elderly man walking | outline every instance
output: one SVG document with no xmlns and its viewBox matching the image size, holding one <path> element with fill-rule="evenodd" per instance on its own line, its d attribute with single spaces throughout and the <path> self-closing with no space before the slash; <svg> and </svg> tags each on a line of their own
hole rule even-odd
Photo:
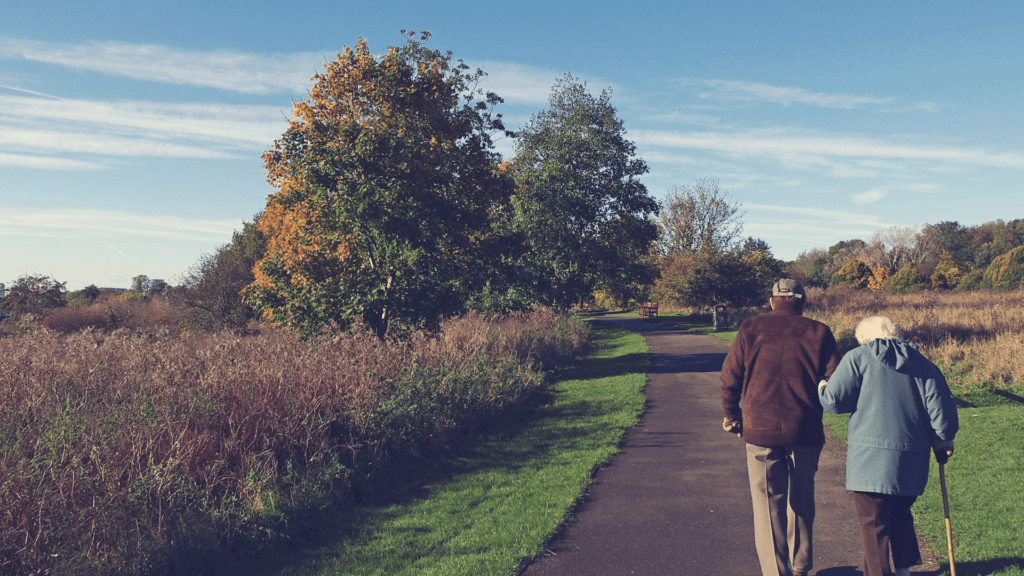
<svg viewBox="0 0 1024 576">
<path fill-rule="evenodd" d="M 817 384 L 835 370 L 840 360 L 835 339 L 830 329 L 822 323 L 803 317 L 807 299 L 803 286 L 793 279 L 781 279 L 774 285 L 771 300 L 772 312 L 743 321 L 723 366 L 720 377 L 725 430 L 738 435 L 746 442 L 748 472 L 753 505 L 755 543 L 763 576 L 805 576 L 813 567 L 814 480 L 825 439 Z"/>
</svg>

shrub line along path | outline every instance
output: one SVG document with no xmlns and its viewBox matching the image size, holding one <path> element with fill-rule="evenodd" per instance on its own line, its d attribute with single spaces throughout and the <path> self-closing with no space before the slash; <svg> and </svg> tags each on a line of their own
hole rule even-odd
<svg viewBox="0 0 1024 576">
<path fill-rule="evenodd" d="M 711 336 L 689 332 L 637 319 L 603 318 L 610 323 L 644 335 L 651 349 L 651 367 L 646 388 L 647 408 L 640 423 L 625 434 L 621 451 L 607 466 L 599 470 L 571 524 L 548 545 L 549 554 L 528 565 L 522 573 L 527 576 L 718 575 L 729 576 L 761 575 L 754 545 L 751 503 L 743 441 L 722 431 L 719 374 L 730 344 Z M 844 445 L 830 436 L 822 455 L 816 480 L 815 565 L 812 574 L 827 576 L 860 576 L 861 544 L 851 499 L 844 488 Z M 916 567 L 913 574 L 937 574 L 929 568 Z M 922 549 L 928 567 L 936 566 Z"/>
</svg>

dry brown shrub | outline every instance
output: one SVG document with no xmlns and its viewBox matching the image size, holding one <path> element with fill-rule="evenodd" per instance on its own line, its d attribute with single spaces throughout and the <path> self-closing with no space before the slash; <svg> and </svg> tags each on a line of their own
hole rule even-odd
<svg viewBox="0 0 1024 576">
<path fill-rule="evenodd" d="M 154 330 L 177 327 L 186 314 L 180 304 L 160 296 L 141 297 L 107 296 L 90 305 L 55 309 L 47 312 L 40 322 L 49 329 L 64 333 L 76 332 L 87 328 L 104 329 L 128 328 L 135 330 Z"/>
<path fill-rule="evenodd" d="M 44 316 L 41 322 L 43 326 L 55 331 L 65 333 L 76 332 L 88 328 L 105 329 L 109 324 L 108 316 L 101 306 L 92 305 L 83 307 L 55 309 Z"/>
<path fill-rule="evenodd" d="M 830 325 L 838 338 L 849 335 L 863 318 L 873 315 L 889 316 L 904 332 L 904 337 L 920 346 L 922 352 L 952 376 L 952 385 L 998 387 L 1024 385 L 1024 291 L 982 291 L 966 292 L 922 291 L 904 294 L 837 289 L 813 289 L 808 289 L 808 307 L 806 315 Z"/>
<path fill-rule="evenodd" d="M 311 481 L 322 490 L 345 490 L 351 471 L 399 447 L 439 440 L 520 399 L 541 381 L 532 364 L 580 351 L 586 343 L 583 323 L 544 310 L 491 321 L 477 314 L 445 322 L 439 335 L 420 333 L 403 342 L 379 340 L 362 328 L 300 341 L 286 331 L 268 328 L 243 336 L 228 333 L 183 335 L 177 331 L 85 330 L 65 335 L 42 327 L 0 343 L 0 574 L 25 574 L 53 570 L 70 573 L 96 565 L 111 567 L 149 566 L 153 556 L 166 556 L 169 543 L 183 547 L 229 541 L 248 526 L 268 522 L 290 502 L 295 504 Z"/>
</svg>

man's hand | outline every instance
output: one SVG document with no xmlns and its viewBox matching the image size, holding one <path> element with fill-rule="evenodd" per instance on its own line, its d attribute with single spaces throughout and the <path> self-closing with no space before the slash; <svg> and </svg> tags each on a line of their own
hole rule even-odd
<svg viewBox="0 0 1024 576">
<path fill-rule="evenodd" d="M 954 444 L 952 440 L 936 440 L 932 442 L 932 446 L 937 462 L 941 464 L 945 464 L 954 451 Z"/>
<path fill-rule="evenodd" d="M 726 416 L 723 421 L 723 429 L 727 432 L 735 434 L 738 437 L 742 437 L 742 421 Z"/>
</svg>

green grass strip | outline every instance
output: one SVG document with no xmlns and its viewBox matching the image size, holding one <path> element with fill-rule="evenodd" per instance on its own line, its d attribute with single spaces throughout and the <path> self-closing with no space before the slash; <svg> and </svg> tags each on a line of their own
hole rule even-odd
<svg viewBox="0 0 1024 576">
<path fill-rule="evenodd" d="M 249 573 L 292 575 L 487 575 L 514 574 L 522 564 L 543 552 L 545 544 L 570 517 L 595 472 L 617 452 L 624 432 L 637 423 L 646 403 L 641 393 L 649 366 L 649 350 L 643 337 L 599 321 L 592 324 L 600 345 L 587 358 L 558 370 L 551 384 L 518 412 L 493 423 L 485 434 L 447 452 L 418 460 L 397 471 L 387 503 L 361 506 L 334 531 L 324 530 L 299 550 L 267 561 L 261 570 Z"/>
<path fill-rule="evenodd" d="M 984 574 L 1023 576 L 1024 572 L 1024 437 L 1020 428 L 1024 425 L 1024 408 L 1019 403 L 979 408 L 962 408 L 958 410 L 961 428 L 956 437 L 956 451 L 945 466 L 946 480 L 953 536 L 954 555 L 958 575 Z M 926 493 L 915 503 L 916 518 L 941 560 L 946 557 L 946 536 L 937 465 L 933 459 Z"/>
</svg>

